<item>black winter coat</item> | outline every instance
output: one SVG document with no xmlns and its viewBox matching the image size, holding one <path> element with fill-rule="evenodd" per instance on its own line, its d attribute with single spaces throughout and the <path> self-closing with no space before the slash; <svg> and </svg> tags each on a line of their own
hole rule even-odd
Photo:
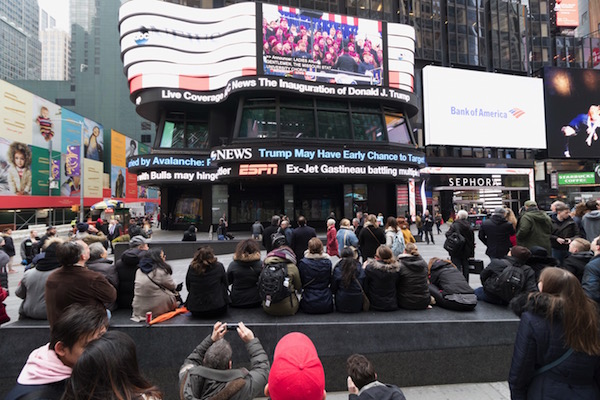
<svg viewBox="0 0 600 400">
<path fill-rule="evenodd" d="M 554 324 L 546 317 L 546 312 L 550 304 L 548 295 L 542 292 L 528 299 L 526 295 L 519 296 L 511 301 L 511 307 L 521 318 L 515 342 L 511 366 L 508 380 L 511 393 L 511 400 L 554 400 L 577 399 L 596 400 L 600 399 L 600 357 L 575 352 L 560 364 L 537 376 L 533 376 L 536 370 L 558 359 L 567 351 L 568 347 L 564 341 L 564 329 L 561 322 L 561 310 L 557 310 L 553 317 Z"/>
<path fill-rule="evenodd" d="M 390 311 L 398 309 L 397 292 L 397 282 L 400 274 L 398 274 L 400 267 L 399 263 L 395 261 L 390 265 L 378 260 L 373 259 L 368 261 L 365 271 L 366 276 L 364 283 L 364 290 L 370 301 L 370 308 L 373 310 L 386 311 Z"/>
<path fill-rule="evenodd" d="M 329 313 L 333 311 L 333 298 L 330 286 L 331 282 L 332 264 L 327 254 L 318 255 L 314 254 L 307 254 L 302 258 L 298 264 L 298 268 L 302 283 L 303 292 L 300 304 L 300 308 L 303 312 L 315 314 Z"/>
<path fill-rule="evenodd" d="M 585 267 L 590 260 L 594 257 L 594 253 L 592 251 L 588 251 L 584 252 L 573 253 L 566 257 L 563 261 L 561 268 L 565 269 L 569 271 L 575 275 L 581 283 Z"/>
<path fill-rule="evenodd" d="M 307 225 L 297 228 L 292 231 L 292 240 L 291 247 L 295 254 L 297 262 L 298 262 L 303 258 L 305 250 L 309 249 L 308 248 L 308 243 L 310 239 L 317 236 L 315 229 Z"/>
<path fill-rule="evenodd" d="M 458 219 L 454 221 L 454 222 L 446 233 L 446 237 L 449 237 L 453 232 L 457 232 L 465 238 L 465 244 L 461 252 L 463 256 L 466 256 L 466 258 L 474 257 L 475 246 L 475 242 L 473 230 L 468 220 L 462 219 Z"/>
<path fill-rule="evenodd" d="M 436 286 L 441 292 L 442 296 L 457 294 L 473 294 L 474 292 L 473 288 L 467 283 L 462 273 L 447 260 L 438 260 L 432 265 L 429 277 L 430 283 Z"/>
<path fill-rule="evenodd" d="M 514 226 L 501 215 L 493 214 L 490 219 L 483 221 L 478 234 L 480 240 L 487 246 L 486 253 L 490 258 L 501 258 L 507 255 L 512 245 L 509 237 L 515 234 Z"/>
<path fill-rule="evenodd" d="M 228 292 L 228 282 L 224 267 L 220 262 L 215 262 L 201 274 L 190 266 L 186 275 L 186 287 L 189 293 L 186 302 L 187 309 L 192 312 L 208 312 L 222 308 L 230 303 Z"/>
<path fill-rule="evenodd" d="M 6 235 L 4 238 L 5 243 L 4 244 L 4 250 L 7 254 L 10 257 L 14 257 L 16 253 L 13 240 L 11 236 Z"/>
<path fill-rule="evenodd" d="M 240 307 L 244 308 L 257 307 L 261 306 L 261 299 L 259 295 L 257 283 L 261 272 L 262 266 L 260 258 L 260 253 L 256 253 L 251 255 L 244 255 L 244 257 L 231 262 L 227 270 L 227 277 L 228 281 L 231 286 L 231 291 L 230 295 L 232 307 Z"/>
<path fill-rule="evenodd" d="M 381 245 L 386 243 L 386 239 L 384 230 L 380 227 L 376 227 L 373 225 L 366 225 L 360 232 L 358 237 L 359 241 L 359 246 L 363 260 L 367 260 L 369 258 L 374 258 L 377 248 Z"/>
<path fill-rule="evenodd" d="M 196 231 L 194 230 L 187 230 L 184 234 L 182 240 L 183 241 L 190 241 L 194 242 L 197 240 Z"/>
<path fill-rule="evenodd" d="M 558 219 L 552 221 L 553 231 L 550 237 L 552 249 L 568 250 L 569 246 L 569 243 L 560 244 L 557 242 L 557 238 L 573 238 L 579 236 L 579 230 L 574 220 L 569 216 L 568 218 L 562 221 L 558 221 Z"/>
<path fill-rule="evenodd" d="M 271 236 L 278 231 L 279 227 L 275 225 L 269 225 L 268 227 L 264 229 L 262 241 L 263 245 L 268 253 L 273 249 L 272 246 L 272 240 Z"/>
<path fill-rule="evenodd" d="M 428 269 L 427 264 L 420 255 L 413 256 L 404 254 L 399 256 L 400 268 L 397 289 L 398 306 L 405 309 L 426 309 L 430 302 L 430 296 L 428 282 Z"/>
<path fill-rule="evenodd" d="M 358 261 L 356 261 L 356 271 L 355 276 L 360 283 L 360 288 L 358 283 L 353 279 L 348 287 L 344 287 L 342 281 L 342 273 L 341 260 L 335 267 L 333 273 L 331 287 L 332 292 L 335 297 L 335 305 L 336 311 L 352 313 L 361 312 L 363 303 L 362 287 L 364 287 L 365 272 Z"/>
<path fill-rule="evenodd" d="M 141 250 L 137 248 L 133 248 L 125 251 L 115 265 L 118 277 L 117 298 L 117 307 L 121 309 L 131 309 L 134 295 L 134 288 L 136 271 L 139 267 L 139 262 L 146 252 L 146 250 Z"/>
</svg>

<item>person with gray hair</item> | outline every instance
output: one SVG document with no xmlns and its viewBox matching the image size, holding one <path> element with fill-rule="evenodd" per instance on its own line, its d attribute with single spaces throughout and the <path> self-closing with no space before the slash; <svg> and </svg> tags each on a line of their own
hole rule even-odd
<svg viewBox="0 0 600 400">
<path fill-rule="evenodd" d="M 179 377 L 181 397 L 186 399 L 219 398 L 234 400 L 251 399 L 262 395 L 269 375 L 270 365 L 267 355 L 255 334 L 240 321 L 236 327 L 228 327 L 226 323 L 218 321 L 214 324 L 212 332 L 203 340 L 185 360 L 179 371 Z M 240 338 L 245 344 L 250 357 L 251 370 L 243 368 L 232 369 L 232 350 L 230 344 L 224 338 L 227 332 L 233 328 L 236 330 Z"/>
<path fill-rule="evenodd" d="M 468 214 L 465 210 L 461 210 L 456 214 L 456 218 L 455 220 L 446 233 L 446 238 L 450 237 L 453 233 L 457 233 L 464 238 L 464 244 L 461 249 L 458 249 L 450 253 L 452 263 L 460 270 L 461 270 L 467 282 L 469 281 L 469 258 L 474 257 L 475 242 L 473 230 L 468 219 Z"/>
<path fill-rule="evenodd" d="M 90 270 L 98 272 L 104 276 L 113 287 L 118 290 L 119 280 L 117 270 L 112 260 L 109 260 L 107 251 L 101 243 L 92 243 L 89 247 L 90 253 L 90 257 L 86 263 L 86 265 Z M 111 304 L 108 308 L 113 312 L 116 308 L 116 302 Z"/>
<path fill-rule="evenodd" d="M 497 259 L 505 257 L 512 246 L 510 237 L 515 234 L 515 227 L 506 219 L 507 211 L 504 207 L 496 207 L 491 217 L 485 220 L 480 227 L 478 235 L 480 240 L 487 246 L 486 253 L 491 259 Z"/>
<path fill-rule="evenodd" d="M 281 219 L 278 215 L 274 215 L 271 220 L 271 225 L 264 229 L 263 234 L 262 243 L 268 253 L 273 249 L 272 242 L 272 236 L 278 231 Z"/>
</svg>

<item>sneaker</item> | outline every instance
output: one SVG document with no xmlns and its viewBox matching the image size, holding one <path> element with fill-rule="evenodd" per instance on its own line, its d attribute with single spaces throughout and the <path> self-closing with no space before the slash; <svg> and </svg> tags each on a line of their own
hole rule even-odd
<svg viewBox="0 0 600 400">
<path fill-rule="evenodd" d="M 596 132 L 594 132 L 593 136 L 593 140 L 596 141 L 598 140 L 598 136 Z"/>
<path fill-rule="evenodd" d="M 570 152 L 568 150 L 564 152 L 564 156 L 568 158 L 572 157 L 570 156 Z"/>
<path fill-rule="evenodd" d="M 590 146 L 591 146 L 592 142 L 592 135 L 590 135 L 586 140 L 587 145 Z"/>
</svg>

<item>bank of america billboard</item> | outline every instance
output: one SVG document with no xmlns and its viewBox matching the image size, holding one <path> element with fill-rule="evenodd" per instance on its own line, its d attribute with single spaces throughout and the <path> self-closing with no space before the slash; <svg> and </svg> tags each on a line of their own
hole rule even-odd
<svg viewBox="0 0 600 400">
<path fill-rule="evenodd" d="M 222 103 L 231 93 L 243 90 L 272 89 L 320 95 L 352 96 L 412 103 L 417 99 L 413 93 L 415 31 L 411 26 L 267 4 L 246 2 L 215 9 L 192 8 L 159 1 L 134 0 L 123 4 L 120 9 L 120 21 L 121 53 L 132 96 L 138 105 L 146 100 L 139 94 L 151 90 L 161 90 L 151 100 L 172 100 L 206 104 Z"/>
<path fill-rule="evenodd" d="M 546 148 L 543 83 L 542 79 L 430 66 L 423 68 L 423 82 L 424 124 L 426 145 L 441 145 L 497 147 L 540 149 Z"/>
</svg>

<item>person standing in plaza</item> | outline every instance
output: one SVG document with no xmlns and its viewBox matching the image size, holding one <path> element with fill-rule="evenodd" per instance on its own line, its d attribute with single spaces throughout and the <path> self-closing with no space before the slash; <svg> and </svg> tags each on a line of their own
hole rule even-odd
<svg viewBox="0 0 600 400">
<path fill-rule="evenodd" d="M 12 229 L 8 228 L 3 229 L 4 245 L 3 249 L 9 257 L 8 265 L 8 273 L 14 273 L 18 272 L 13 268 L 13 260 L 16 253 L 13 240 L 11 234 L 12 236 Z"/>
<path fill-rule="evenodd" d="M 343 249 L 350 246 L 354 246 L 356 248 L 358 245 L 358 238 L 350 225 L 350 221 L 344 217 L 340 222 L 340 228 L 337 232 L 338 251 L 340 255 Z"/>
<path fill-rule="evenodd" d="M 278 231 L 280 223 L 280 216 L 274 215 L 271 220 L 271 224 L 266 228 L 264 230 L 263 234 L 262 243 L 268 253 L 273 249 L 272 242 L 272 236 Z"/>
<path fill-rule="evenodd" d="M 429 244 L 431 238 L 431 244 L 435 244 L 432 232 L 434 221 L 428 209 L 427 208 L 424 212 L 422 220 L 423 227 L 422 228 L 423 231 L 425 236 L 426 243 Z"/>
<path fill-rule="evenodd" d="M 379 246 L 386 243 L 385 233 L 382 228 L 378 226 L 378 223 L 375 215 L 371 214 L 366 218 L 365 224 L 358 237 L 359 241 L 359 249 L 364 261 L 370 258 L 374 258 L 377 250 Z"/>
<path fill-rule="evenodd" d="M 335 220 L 331 217 L 327 222 L 327 254 L 330 256 L 339 256 L 339 244 L 337 240 L 337 231 L 335 227 Z"/>
<path fill-rule="evenodd" d="M 596 237 L 600 236 L 600 211 L 598 208 L 598 202 L 595 200 L 588 200 L 586 203 L 586 208 L 588 211 L 582 218 L 581 223 L 586 235 L 586 239 L 591 242 Z"/>
<path fill-rule="evenodd" d="M 513 226 L 506 218 L 507 209 L 503 207 L 496 207 L 491 217 L 483 221 L 479 230 L 478 236 L 481 241 L 487 246 L 486 253 L 491 259 L 503 258 L 508 252 L 512 245 L 510 237 L 515 234 L 515 230 Z"/>
<path fill-rule="evenodd" d="M 556 202 L 555 206 L 556 214 L 556 219 L 552 219 L 553 230 L 551 237 L 552 256 L 558 260 L 560 265 L 564 259 L 569 253 L 569 245 L 573 239 L 579 236 L 579 231 L 577 225 L 571 217 L 569 208 L 564 202 Z"/>
<path fill-rule="evenodd" d="M 475 247 L 475 242 L 473 230 L 468 220 L 468 213 L 464 210 L 460 210 L 456 215 L 456 219 L 446 233 L 446 237 L 450 236 L 455 232 L 462 236 L 464 239 L 464 244 L 461 249 L 458 249 L 450 254 L 452 262 L 462 273 L 468 283 L 469 277 L 469 258 L 474 257 Z"/>
<path fill-rule="evenodd" d="M 536 202 L 532 200 L 527 200 L 524 205 L 524 210 L 518 221 L 516 236 L 518 245 L 530 249 L 535 246 L 544 247 L 550 255 L 551 247 L 550 237 L 553 229 L 551 220 L 544 211 L 539 210 Z"/>
<path fill-rule="evenodd" d="M 292 240 L 291 247 L 295 254 L 298 262 L 304 257 L 304 253 L 308 248 L 308 243 L 311 238 L 317 237 L 315 229 L 307 225 L 307 222 L 304 216 L 299 216 L 297 221 L 298 225 L 298 228 L 294 229 L 292 235 Z"/>
<path fill-rule="evenodd" d="M 600 323 L 598 315 L 598 306 L 590 299 L 586 297 L 576 277 L 568 271 L 557 268 L 550 267 L 543 270 L 538 285 L 540 291 L 520 296 L 511 302 L 511 308 L 521 318 L 515 342 L 508 382 L 513 400 L 526 400 L 600 399 L 600 390 L 598 384 L 600 373 Z"/>
</svg>

